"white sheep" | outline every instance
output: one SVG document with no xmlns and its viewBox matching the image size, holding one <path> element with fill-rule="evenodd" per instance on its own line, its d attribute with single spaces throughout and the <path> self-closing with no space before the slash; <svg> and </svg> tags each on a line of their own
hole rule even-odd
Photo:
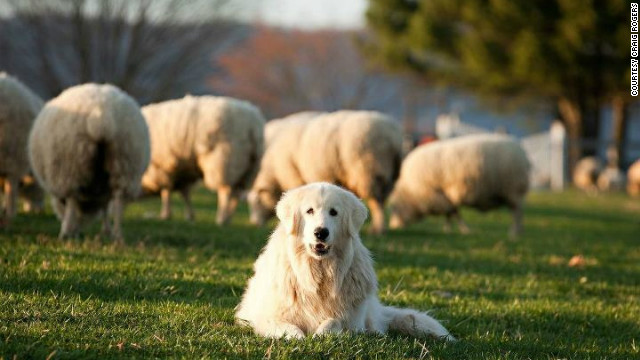
<svg viewBox="0 0 640 360">
<path fill-rule="evenodd" d="M 640 196 L 640 158 L 632 164 L 628 170 L 627 177 L 627 190 L 630 196 Z"/>
<path fill-rule="evenodd" d="M 338 184 L 348 189 L 367 201 L 372 214 L 372 230 L 380 234 L 384 229 L 384 216 L 383 205 L 398 175 L 402 156 L 402 135 L 398 123 L 391 118 L 378 112 L 368 111 L 345 111 L 330 113 L 301 113 L 282 119 L 270 121 L 266 127 L 266 134 L 270 132 L 271 127 L 278 127 L 278 135 L 271 136 L 257 177 L 248 198 L 251 211 L 251 221 L 256 224 L 262 224 L 274 214 L 275 205 L 282 192 L 308 183 L 322 181 Z"/>
<path fill-rule="evenodd" d="M 618 167 L 619 159 L 619 154 L 615 146 L 608 146 L 606 153 L 607 165 L 598 175 L 596 183 L 598 190 L 605 192 L 618 191 L 624 191 L 626 179 L 623 171 Z"/>
<path fill-rule="evenodd" d="M 34 174 L 45 190 L 51 194 L 54 210 L 62 221 L 60 237 L 74 236 L 83 221 L 97 214 L 104 214 L 103 231 L 112 235 L 118 242 L 122 240 L 121 224 L 124 200 L 136 197 L 140 189 L 140 180 L 150 158 L 149 133 L 139 107 L 135 100 L 113 85 L 85 84 L 69 88 L 47 103 L 36 119 L 29 137 L 29 156 Z M 113 224 L 108 220 L 111 215 Z"/>
<path fill-rule="evenodd" d="M 161 193 L 162 205 L 161 217 L 165 219 L 171 217 L 170 196 L 171 190 L 178 190 L 185 200 L 187 220 L 194 217 L 189 194 L 193 184 L 203 177 L 206 188 L 217 191 L 218 197 L 217 224 L 224 224 L 229 221 L 235 210 L 240 192 L 249 188 L 255 178 L 264 149 L 264 118 L 259 109 L 248 102 L 226 97 L 204 96 L 187 96 L 183 98 L 145 106 L 142 110 L 150 131 L 152 152 L 150 164 L 143 177 L 142 184 L 145 193 Z"/>
<path fill-rule="evenodd" d="M 447 219 L 447 230 L 450 226 L 451 220 L 456 219 L 461 232 L 468 232 L 468 228 L 461 218 L 458 209 L 463 205 L 486 211 L 506 204 L 513 212 L 514 222 L 509 235 L 514 237 L 521 232 L 523 198 L 529 189 L 529 176 L 530 164 L 526 154 L 517 141 L 508 136 L 495 134 L 480 134 L 439 141 L 417 147 L 403 161 L 400 176 L 390 197 L 391 216 L 390 228 L 399 228 L 426 215 L 445 215 Z"/>
<path fill-rule="evenodd" d="M 608 192 L 619 191 L 623 191 L 625 187 L 625 176 L 621 169 L 616 166 L 608 166 L 598 175 L 597 182 L 597 187 L 599 191 Z"/>
<path fill-rule="evenodd" d="M 0 223 L 14 216 L 16 211 L 16 203 L 20 180 L 30 172 L 27 150 L 28 135 L 34 120 L 43 105 L 43 101 L 19 81 L 5 73 L 0 72 L 0 181 L 2 185 L 0 193 L 4 193 L 4 203 L 0 208 Z"/>
<path fill-rule="evenodd" d="M 603 165 L 601 161 L 595 157 L 590 156 L 580 159 L 575 165 L 572 176 L 574 186 L 590 194 L 594 194 L 598 191 L 597 184 L 597 179 L 603 169 Z"/>
</svg>

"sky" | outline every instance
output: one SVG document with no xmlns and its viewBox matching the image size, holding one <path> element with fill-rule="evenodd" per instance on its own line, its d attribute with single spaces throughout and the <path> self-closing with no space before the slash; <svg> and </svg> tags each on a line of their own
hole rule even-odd
<svg viewBox="0 0 640 360">
<path fill-rule="evenodd" d="M 255 21 L 283 27 L 308 29 L 308 30 L 329 28 L 344 29 L 355 29 L 364 27 L 364 14 L 368 5 L 368 0 L 230 0 L 232 14 L 240 19 L 251 22 Z M 0 0 L 0 16 L 6 15 L 2 0 Z"/>
<path fill-rule="evenodd" d="M 350 29 L 364 27 L 364 14 L 368 5 L 366 0 L 248 0 L 245 9 L 249 12 L 245 14 L 251 20 L 261 21 L 270 24 L 286 27 L 293 27 L 307 29 L 329 28 Z"/>
</svg>

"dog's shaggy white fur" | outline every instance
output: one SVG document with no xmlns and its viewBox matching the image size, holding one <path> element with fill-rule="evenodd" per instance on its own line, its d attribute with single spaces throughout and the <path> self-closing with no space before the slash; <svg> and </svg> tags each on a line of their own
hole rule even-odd
<svg viewBox="0 0 640 360">
<path fill-rule="evenodd" d="M 286 192 L 277 204 L 276 212 L 280 222 L 254 266 L 255 274 L 250 280 L 236 314 L 238 321 L 252 326 L 258 334 L 270 337 L 300 338 L 306 335 L 346 331 L 384 333 L 391 329 L 414 336 L 431 336 L 454 340 L 447 330 L 431 316 L 411 309 L 401 309 L 382 305 L 377 296 L 377 281 L 369 251 L 364 247 L 358 233 L 367 216 L 367 209 L 355 195 L 337 186 L 327 183 L 313 183 Z"/>
</svg>

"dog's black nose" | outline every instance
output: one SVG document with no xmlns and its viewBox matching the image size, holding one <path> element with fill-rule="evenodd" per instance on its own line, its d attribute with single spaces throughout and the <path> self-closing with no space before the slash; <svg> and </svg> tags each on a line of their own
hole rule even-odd
<svg viewBox="0 0 640 360">
<path fill-rule="evenodd" d="M 314 234 L 317 239 L 321 241 L 322 241 L 326 240 L 329 234 L 329 230 L 326 228 L 322 227 L 318 227 L 314 229 Z"/>
</svg>

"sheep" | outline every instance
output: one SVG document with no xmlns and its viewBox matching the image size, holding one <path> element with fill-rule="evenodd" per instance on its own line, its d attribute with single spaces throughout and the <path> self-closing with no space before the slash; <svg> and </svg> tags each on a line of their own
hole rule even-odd
<svg viewBox="0 0 640 360">
<path fill-rule="evenodd" d="M 18 196 L 23 200 L 23 211 L 27 213 L 39 213 L 44 211 L 44 201 L 45 195 L 44 191 L 40 186 L 32 174 L 27 174 L 21 178 L 18 184 Z M 6 183 L 4 179 L 0 179 L 0 190 L 4 187 Z M 26 145 L 25 147 L 25 153 L 26 151 Z"/>
<path fill-rule="evenodd" d="M 306 116 L 299 113 L 283 118 L 269 121 L 265 127 L 265 139 L 268 145 L 263 156 L 257 176 L 247 197 L 250 209 L 250 222 L 261 227 L 267 220 L 275 215 L 276 203 L 284 191 L 306 184 L 296 164 L 296 157 L 303 148 L 300 143 L 305 129 L 314 116 Z"/>
<path fill-rule="evenodd" d="M 618 167 L 619 159 L 619 154 L 618 149 L 612 145 L 607 148 L 606 155 L 607 165 L 598 175 L 596 183 L 598 190 L 605 192 L 618 191 L 624 190 L 625 186 L 625 177 L 623 171 Z"/>
<path fill-rule="evenodd" d="M 522 230 L 522 212 L 523 200 L 529 188 L 529 178 L 530 164 L 526 154 L 516 140 L 508 136 L 496 134 L 480 134 L 439 141 L 420 146 L 409 153 L 403 162 L 399 178 L 389 200 L 391 211 L 390 227 L 397 229 L 426 215 L 445 215 L 447 220 L 445 229 L 449 229 L 452 220 L 457 220 L 459 229 L 463 234 L 469 232 L 468 226 L 463 222 L 458 210 L 460 206 L 465 205 L 484 211 L 506 205 L 511 209 L 514 221 L 509 234 L 514 239 Z"/>
<path fill-rule="evenodd" d="M 192 185 L 203 177 L 206 188 L 218 191 L 218 207 L 216 217 L 217 224 L 222 225 L 228 223 L 235 210 L 239 194 L 250 187 L 258 171 L 259 163 L 264 151 L 264 126 L 265 120 L 260 110 L 249 102 L 226 97 L 204 96 L 187 96 L 183 98 L 145 106 L 142 110 L 150 130 L 152 152 L 151 161 L 142 179 L 143 191 L 148 194 L 160 193 L 162 200 L 161 218 L 167 219 L 171 217 L 170 194 L 172 190 L 178 190 L 184 199 L 186 206 L 186 219 L 193 220 L 194 214 L 189 195 Z"/>
<path fill-rule="evenodd" d="M 390 117 L 379 112 L 345 110 L 332 113 L 299 113 L 283 119 L 269 121 L 264 132 L 270 134 L 272 126 L 278 127 L 278 136 L 269 136 L 269 143 L 262 161 L 259 173 L 248 196 L 252 223 L 261 225 L 274 214 L 275 205 L 282 192 L 308 183 L 322 181 L 338 184 L 348 189 L 367 201 L 372 213 L 372 233 L 383 233 L 385 225 L 383 207 L 384 202 L 391 191 L 398 175 L 402 157 L 402 135 L 398 123 Z"/>
<path fill-rule="evenodd" d="M 608 192 L 619 191 L 623 191 L 625 187 L 625 177 L 623 172 L 616 166 L 607 166 L 598 176 L 596 184 L 599 191 Z"/>
<path fill-rule="evenodd" d="M 595 194 L 597 191 L 597 180 L 599 175 L 603 169 L 603 165 L 601 161 L 595 157 L 591 156 L 583 158 L 576 163 L 573 172 L 573 182 L 576 187 L 590 194 Z"/>
<path fill-rule="evenodd" d="M 629 167 L 627 175 L 627 190 L 630 196 L 640 196 L 640 159 L 638 159 Z"/>
<path fill-rule="evenodd" d="M 43 105 L 43 101 L 19 81 L 6 73 L 0 72 L 0 181 L 2 185 L 0 193 L 4 193 L 4 203 L 0 208 L 0 224 L 6 222 L 15 215 L 18 190 L 20 180 L 30 172 L 29 163 L 27 153 L 27 143 L 28 135 L 34 120 Z"/>
<path fill-rule="evenodd" d="M 124 201 L 135 198 L 139 194 L 141 177 L 150 159 L 149 133 L 139 107 L 135 100 L 115 86 L 90 83 L 69 88 L 46 104 L 36 119 L 30 133 L 28 143 L 29 157 L 34 174 L 41 185 L 52 197 L 52 204 L 58 218 L 62 221 L 59 238 L 75 236 L 81 224 L 95 215 L 103 214 L 103 232 L 113 237 L 118 243 L 122 242 L 121 224 Z"/>
</svg>

